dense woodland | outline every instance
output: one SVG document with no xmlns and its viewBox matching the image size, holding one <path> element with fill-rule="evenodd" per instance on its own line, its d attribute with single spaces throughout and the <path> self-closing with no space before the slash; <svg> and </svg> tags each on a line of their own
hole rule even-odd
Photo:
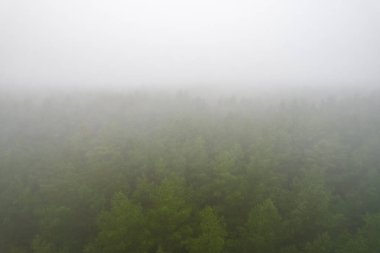
<svg viewBox="0 0 380 253">
<path fill-rule="evenodd" d="M 211 253 L 380 253 L 380 92 L 370 92 L 323 95 L 308 93 L 303 95 L 247 98 L 228 96 L 209 99 L 181 92 L 177 94 L 153 94 L 142 92 L 134 92 L 126 94 L 54 94 L 39 97 L 27 96 L 17 98 L 3 95 L 0 99 L 0 253 Z"/>
</svg>

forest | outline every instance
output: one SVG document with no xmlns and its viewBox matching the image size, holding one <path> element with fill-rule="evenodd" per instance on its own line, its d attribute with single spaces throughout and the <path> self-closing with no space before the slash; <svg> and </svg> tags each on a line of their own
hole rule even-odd
<svg viewBox="0 0 380 253">
<path fill-rule="evenodd" d="M 327 94 L 304 92 L 297 95 L 247 96 L 222 95 L 209 98 L 183 91 L 171 94 L 139 91 L 126 93 L 54 93 L 44 96 L 14 96 L 0 95 L 0 252 L 7 253 L 266 253 L 380 253 L 380 90 L 368 92 L 334 92 Z"/>
</svg>

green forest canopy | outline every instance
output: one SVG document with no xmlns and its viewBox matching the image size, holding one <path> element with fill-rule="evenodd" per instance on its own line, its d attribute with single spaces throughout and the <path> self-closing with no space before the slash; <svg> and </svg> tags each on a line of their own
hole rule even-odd
<svg viewBox="0 0 380 253">
<path fill-rule="evenodd" d="M 9 253 L 185 253 L 255 252 L 260 253 L 380 253 L 380 93 L 321 96 L 309 95 L 268 99 L 247 99 L 228 97 L 210 100 L 182 93 L 171 95 L 137 92 L 132 94 L 53 95 L 38 99 L 26 98 L 18 100 L 3 96 L 0 100 L 0 252 Z"/>
</svg>

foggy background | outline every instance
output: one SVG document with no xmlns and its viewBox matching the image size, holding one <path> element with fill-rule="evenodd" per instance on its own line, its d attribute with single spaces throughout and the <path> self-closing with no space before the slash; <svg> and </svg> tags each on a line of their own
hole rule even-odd
<svg viewBox="0 0 380 253">
<path fill-rule="evenodd" d="M 64 0 L 1 0 L 0 5 L 0 88 L 47 89 L 72 87 L 89 88 L 100 87 L 108 89 L 146 87 L 150 88 L 165 87 L 213 87 L 219 89 L 253 88 L 272 89 L 294 86 L 351 86 L 378 85 L 380 77 L 380 2 L 376 0 L 276 0 L 247 1 L 239 0 L 194 0 L 190 1 L 160 0 Z"/>
</svg>

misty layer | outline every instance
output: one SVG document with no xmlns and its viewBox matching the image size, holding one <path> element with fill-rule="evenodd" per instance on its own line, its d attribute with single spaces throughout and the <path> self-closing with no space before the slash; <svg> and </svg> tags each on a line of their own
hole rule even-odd
<svg viewBox="0 0 380 253">
<path fill-rule="evenodd" d="M 378 85 L 380 62 L 380 3 L 376 0 L 294 0 L 290 1 L 270 0 L 194 0 L 190 1 L 158 0 L 79 0 L 52 1 L 46 0 L 1 0 L 0 5 L 0 86 L 35 87 L 106 87 L 110 88 L 152 86 L 157 87 L 179 87 L 205 84 L 219 87 L 219 85 L 260 87 L 266 85 L 280 87 L 295 84 L 310 86 Z"/>
</svg>

